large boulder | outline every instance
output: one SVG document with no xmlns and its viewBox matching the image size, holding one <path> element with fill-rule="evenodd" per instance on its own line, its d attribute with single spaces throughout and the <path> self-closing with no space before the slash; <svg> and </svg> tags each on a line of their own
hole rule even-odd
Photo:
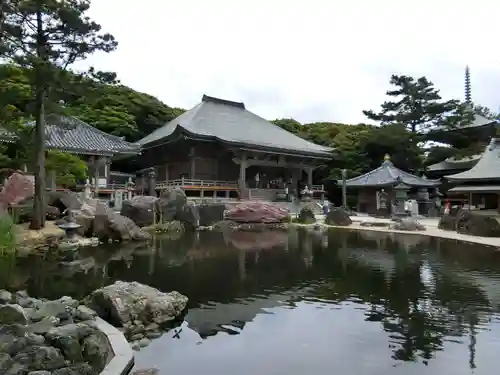
<svg viewBox="0 0 500 375">
<path fill-rule="evenodd" d="M 348 212 L 344 209 L 340 207 L 331 207 L 325 219 L 326 224 L 330 225 L 341 226 L 347 226 L 353 223 L 349 216 Z"/>
<path fill-rule="evenodd" d="M 250 202 L 238 204 L 237 206 L 227 211 L 225 215 L 225 219 L 238 223 L 262 223 L 266 224 L 279 223 L 287 221 L 289 216 L 289 212 L 288 210 L 273 204 L 255 201 L 254 202 Z"/>
<path fill-rule="evenodd" d="M 127 200 L 123 202 L 120 214 L 123 216 L 127 217 L 134 221 L 134 223 L 141 227 L 153 225 L 158 218 L 155 219 L 156 207 L 159 198 L 152 196 L 134 196 L 131 200 Z"/>
<path fill-rule="evenodd" d="M 121 215 L 115 212 L 101 203 L 98 203 L 93 224 L 94 235 L 101 240 L 111 240 L 115 241 L 132 240 L 147 240 L 151 239 L 151 235 L 140 228 L 129 218 Z"/>
<path fill-rule="evenodd" d="M 153 323 L 160 324 L 172 320 L 181 314 L 186 307 L 188 298 L 177 292 L 164 293 L 152 287 L 135 282 L 128 282 L 118 281 L 113 284 L 94 291 L 85 299 L 87 305 L 94 310 L 104 319 L 108 320 L 114 324 L 121 326 L 129 325 L 139 320 L 143 324 Z"/>
<path fill-rule="evenodd" d="M 423 231 L 426 229 L 424 225 L 414 218 L 410 217 L 407 217 L 397 221 L 391 225 L 391 228 L 395 230 L 410 231 Z"/>
<path fill-rule="evenodd" d="M 177 215 L 183 208 L 187 203 L 187 198 L 185 192 L 180 188 L 174 188 L 162 192 L 159 199 L 157 203 L 157 211 L 164 222 L 170 221 L 177 220 Z"/>
<path fill-rule="evenodd" d="M 456 230 L 458 233 L 476 236 L 487 237 L 500 237 L 500 224 L 495 218 L 483 215 L 481 215 L 471 212 L 462 210 L 457 214 L 456 223 Z"/>
<path fill-rule="evenodd" d="M 224 213 L 226 209 L 225 204 L 219 203 L 213 203 L 211 204 L 202 204 L 198 206 L 199 224 L 201 226 L 207 227 L 212 225 L 223 220 L 224 218 Z"/>
<path fill-rule="evenodd" d="M 59 209 L 62 214 L 66 209 L 72 210 L 80 210 L 84 202 L 78 193 L 70 191 L 56 191 L 52 192 L 48 192 L 46 201 L 47 205 L 55 207 Z"/>
</svg>

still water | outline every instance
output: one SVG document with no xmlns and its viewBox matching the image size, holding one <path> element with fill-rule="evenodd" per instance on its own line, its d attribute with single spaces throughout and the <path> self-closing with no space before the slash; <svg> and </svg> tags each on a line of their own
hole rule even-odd
<svg viewBox="0 0 500 375">
<path fill-rule="evenodd" d="M 162 373 L 268 375 L 337 374 L 492 374 L 497 372 L 500 340 L 500 253 L 485 247 L 416 236 L 335 230 L 324 233 L 296 231 L 271 233 L 235 233 L 225 237 L 219 233 L 203 233 L 175 238 L 157 238 L 152 249 L 129 243 L 121 248 L 97 249 L 82 252 L 77 263 L 62 263 L 52 255 L 22 258 L 11 262 L 0 262 L 0 286 L 15 289 L 27 288 L 31 295 L 56 298 L 66 294 L 81 298 L 94 289 L 117 280 L 140 281 L 165 291 L 178 290 L 190 298 L 189 309 L 181 326 L 166 333 L 136 355 L 137 368 L 158 367 Z"/>
</svg>

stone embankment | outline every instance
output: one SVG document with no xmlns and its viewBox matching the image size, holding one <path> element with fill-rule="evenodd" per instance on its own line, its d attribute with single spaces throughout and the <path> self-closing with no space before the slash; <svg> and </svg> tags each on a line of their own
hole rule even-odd
<svg viewBox="0 0 500 375">
<path fill-rule="evenodd" d="M 132 347 L 136 349 L 146 346 L 155 338 L 160 337 L 185 310 L 188 298 L 177 292 L 163 293 L 154 288 L 135 282 L 118 282 L 94 291 L 81 302 L 66 296 L 52 301 L 30 297 L 24 290 L 13 293 L 0 289 L 0 375 L 120 375 L 128 373 L 133 364 Z"/>
<path fill-rule="evenodd" d="M 4 290 L 0 290 L 0 374 L 11 375 L 87 375 L 99 374 L 113 358 L 114 352 L 106 336 L 98 327 L 96 320 L 96 313 L 70 297 L 64 297 L 53 301 L 31 298 L 23 290 L 12 294 Z"/>
</svg>

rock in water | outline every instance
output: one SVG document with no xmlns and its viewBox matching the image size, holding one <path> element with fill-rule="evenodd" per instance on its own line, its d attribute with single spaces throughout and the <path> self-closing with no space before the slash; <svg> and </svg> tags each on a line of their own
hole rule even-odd
<svg viewBox="0 0 500 375">
<path fill-rule="evenodd" d="M 173 319 L 182 313 L 187 304 L 188 298 L 177 292 L 164 293 L 152 287 L 135 282 L 126 282 L 118 281 L 113 284 L 94 291 L 86 299 L 86 304 L 100 315 L 104 319 L 109 320 L 113 323 L 122 326 L 126 325 L 137 320 L 144 323 L 161 323 Z"/>
<path fill-rule="evenodd" d="M 19 324 L 24 325 L 28 323 L 28 318 L 25 311 L 20 305 L 16 304 L 9 304 L 0 306 L 0 324 L 10 325 L 11 324 Z"/>
<path fill-rule="evenodd" d="M 122 216 L 130 218 L 134 223 L 141 227 L 153 225 L 155 221 L 155 214 L 158 198 L 153 196 L 134 196 L 131 200 L 127 200 L 123 202 L 122 207 L 120 213 Z"/>
<path fill-rule="evenodd" d="M 238 223 L 263 223 L 267 224 L 284 222 L 288 220 L 289 214 L 288 210 L 273 204 L 255 201 L 256 202 L 241 203 L 226 212 L 225 219 Z"/>
<path fill-rule="evenodd" d="M 422 231 L 426 230 L 425 226 L 422 224 L 417 220 L 415 218 L 407 217 L 395 222 L 391 225 L 391 229 L 397 230 L 408 231 Z"/>
<path fill-rule="evenodd" d="M 348 212 L 344 209 L 340 207 L 332 207 L 328 213 L 325 220 L 326 224 L 330 225 L 343 226 L 347 226 L 353 223 L 349 216 Z"/>
</svg>

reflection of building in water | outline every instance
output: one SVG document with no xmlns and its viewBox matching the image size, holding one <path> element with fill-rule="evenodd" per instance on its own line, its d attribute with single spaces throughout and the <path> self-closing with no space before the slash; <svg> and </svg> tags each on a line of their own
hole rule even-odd
<svg viewBox="0 0 500 375">
<path fill-rule="evenodd" d="M 289 301 L 294 299 L 309 292 L 311 288 L 306 288 L 298 290 L 291 290 L 281 294 L 276 293 L 267 295 L 264 299 L 253 296 L 247 299 L 240 299 L 230 303 L 212 303 L 198 308 L 190 309 L 185 319 L 191 329 L 197 332 L 201 337 L 205 337 L 214 335 L 221 331 L 229 332 L 228 327 L 233 326 L 238 328 L 236 331 L 242 330 L 246 323 L 253 321 L 256 316 L 260 314 L 273 314 L 266 310 L 287 305 Z"/>
</svg>

